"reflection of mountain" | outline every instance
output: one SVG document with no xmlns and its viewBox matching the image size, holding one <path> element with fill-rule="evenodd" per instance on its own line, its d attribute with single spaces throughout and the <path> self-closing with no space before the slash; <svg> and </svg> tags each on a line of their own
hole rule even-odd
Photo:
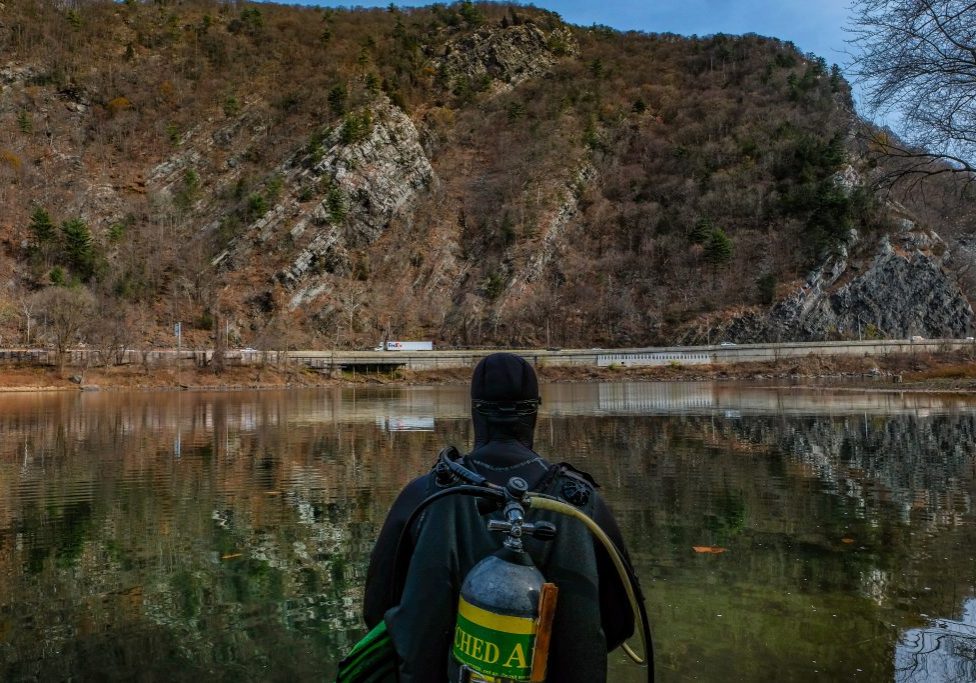
<svg viewBox="0 0 976 683">
<path fill-rule="evenodd" d="M 747 480 L 756 475 L 756 458 L 777 469 L 788 468 L 805 479 L 816 481 L 820 490 L 850 500 L 864 516 L 876 512 L 882 504 L 895 509 L 904 520 L 910 515 L 942 526 L 960 523 L 963 517 L 971 518 L 976 504 L 976 412 L 917 412 L 912 410 L 885 416 L 868 411 L 827 416 L 778 414 L 774 411 L 757 412 L 754 396 L 734 403 L 716 395 L 670 390 L 629 393 L 625 384 L 600 392 L 597 405 L 615 413 L 595 421 L 587 417 L 558 416 L 541 423 L 540 440 L 544 452 L 559 453 L 556 459 L 576 455 L 603 480 L 626 482 L 628 471 L 644 473 L 653 488 L 662 473 L 685 472 L 708 458 L 709 468 L 696 475 L 711 479 L 731 470 L 743 491 L 757 486 Z M 769 482 L 761 482 L 771 496 L 785 485 L 783 472 L 769 472 Z M 687 407 L 676 416 L 656 415 L 655 401 Z M 775 391 L 766 401 L 778 401 Z M 707 400 L 713 406 L 703 413 Z"/>
<path fill-rule="evenodd" d="M 340 654 L 359 633 L 362 574 L 380 522 L 401 482 L 428 467 L 445 435 L 391 432 L 375 425 L 375 415 L 413 405 L 418 413 L 431 415 L 430 393 L 360 397 L 353 392 L 298 392 L 244 395 L 105 394 L 97 397 L 54 395 L 16 405 L 0 402 L 0 425 L 5 435 L 0 459 L 0 680 L 90 678 L 110 669 L 123 679 L 155 674 L 165 681 L 215 677 L 214 672 L 266 670 L 271 662 L 282 679 L 305 680 L 326 676 Z M 177 456 L 172 449 L 177 434 L 182 444 Z"/>
<path fill-rule="evenodd" d="M 465 387 L 213 394 L 101 394 L 0 397 L 0 612 L 0 680 L 90 678 L 109 670 L 118 678 L 203 679 L 273 670 L 292 680 L 327 677 L 340 653 L 359 633 L 359 606 L 364 567 L 381 521 L 402 484 L 428 468 L 442 445 L 470 443 Z M 802 641 L 807 659 L 818 659 L 821 640 L 809 633 L 809 601 L 839 594 L 860 617 L 849 624 L 851 639 L 892 644 L 878 624 L 896 623 L 920 609 L 946 615 L 972 590 L 973 571 L 976 417 L 948 399 L 791 392 L 718 385 L 547 385 L 536 445 L 544 456 L 572 461 L 604 483 L 652 600 L 696 600 L 701 588 L 709 602 L 728 597 L 741 619 L 736 631 L 765 639 Z M 665 623 L 687 639 L 712 638 L 717 661 L 730 655 L 714 625 Z M 763 652 L 771 669 L 797 659 L 785 644 L 782 652 Z M 710 558 L 692 558 L 692 545 L 723 546 L 730 551 Z M 776 603 L 767 623 L 756 615 L 758 594 Z M 890 651 L 874 679 L 890 678 Z M 665 621 L 667 604 L 655 603 Z M 696 605 L 680 603 L 681 616 Z"/>
<path fill-rule="evenodd" d="M 537 442 L 540 452 L 571 460 L 596 476 L 616 512 L 649 593 L 657 628 L 683 643 L 694 641 L 697 664 L 715 671 L 753 646 L 764 658 L 747 657 L 737 670 L 744 680 L 774 680 L 803 662 L 816 661 L 819 676 L 811 669 L 809 679 L 849 680 L 852 660 L 865 669 L 865 680 L 892 680 L 891 624 L 915 618 L 918 611 L 950 615 L 961 597 L 972 596 L 976 575 L 971 549 L 976 546 L 976 515 L 972 503 L 976 490 L 976 414 L 944 411 L 922 417 L 910 412 L 888 416 L 864 414 L 779 415 L 746 410 L 730 416 L 734 403 L 706 410 L 692 409 L 669 415 L 641 415 L 635 410 L 599 417 L 561 416 L 543 422 Z M 720 556 L 694 556 L 692 546 L 714 546 L 727 549 Z M 688 672 L 680 650 L 668 664 Z"/>
<path fill-rule="evenodd" d="M 875 392 L 851 392 L 826 389 L 782 389 L 721 384 L 681 382 L 584 385 L 590 392 L 575 390 L 572 401 L 564 408 L 557 400 L 553 411 L 558 414 L 572 414 L 575 406 L 595 402 L 600 413 L 653 415 L 674 414 L 709 414 L 718 411 L 730 411 L 754 415 L 838 415 L 851 414 L 896 415 L 907 414 L 923 416 L 933 413 L 976 408 L 976 401 L 960 396 L 917 393 Z"/>
<path fill-rule="evenodd" d="M 916 513 L 924 515 L 929 522 L 945 525 L 959 524 L 964 516 L 973 514 L 973 466 L 976 453 L 976 414 L 926 416 L 907 416 L 899 420 L 853 416 L 835 420 L 816 418 L 794 421 L 789 428 L 779 430 L 778 445 L 815 470 L 822 481 L 830 484 L 837 493 L 852 496 L 887 495 L 905 518 Z"/>
</svg>

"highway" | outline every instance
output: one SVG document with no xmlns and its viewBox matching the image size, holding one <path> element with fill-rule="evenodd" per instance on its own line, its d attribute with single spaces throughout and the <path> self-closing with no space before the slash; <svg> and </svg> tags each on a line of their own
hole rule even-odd
<svg viewBox="0 0 976 683">
<path fill-rule="evenodd" d="M 934 353 L 958 350 L 971 350 L 976 356 L 976 341 L 960 339 L 926 339 L 922 340 L 885 340 L 822 342 L 790 342 L 786 343 L 601 349 L 504 349 L 523 357 L 536 366 L 624 367 L 682 365 L 721 365 L 748 362 L 764 362 L 811 356 L 845 355 L 850 356 L 883 356 L 891 354 Z M 336 369 L 355 370 L 377 370 L 399 368 L 418 370 L 473 367 L 480 358 L 503 349 L 455 350 L 435 350 L 429 351 L 356 351 L 300 350 L 280 352 L 290 362 L 325 371 Z M 0 349 L 0 363 L 20 363 L 55 364 L 55 351 L 48 349 Z M 177 353 L 176 349 L 156 349 L 149 351 L 127 350 L 124 363 L 154 366 L 174 364 Z M 253 365 L 278 362 L 279 352 L 248 349 L 232 349 L 225 353 L 226 363 L 238 365 Z M 205 364 L 213 355 L 212 349 L 183 349 L 180 353 L 181 364 Z M 68 352 L 67 365 L 80 366 L 93 359 L 92 349 L 75 349 Z"/>
<path fill-rule="evenodd" d="M 725 364 L 772 361 L 809 356 L 844 355 L 852 356 L 882 356 L 890 354 L 933 353 L 968 349 L 976 353 L 976 341 L 956 339 L 927 340 L 890 340 L 728 345 L 603 349 L 561 349 L 557 350 L 519 349 L 507 350 L 523 357 L 535 366 L 563 366 L 618 367 Z M 472 367 L 483 357 L 498 350 L 438 350 L 414 352 L 396 351 L 339 351 L 335 352 L 295 351 L 287 353 L 292 360 L 314 367 L 326 368 L 339 367 L 350 369 L 357 367 L 402 367 L 413 370 Z"/>
</svg>

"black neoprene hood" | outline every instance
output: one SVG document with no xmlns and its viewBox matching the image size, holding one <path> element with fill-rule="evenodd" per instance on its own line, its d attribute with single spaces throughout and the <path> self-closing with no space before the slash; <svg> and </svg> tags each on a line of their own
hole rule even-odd
<svg viewBox="0 0 976 683">
<path fill-rule="evenodd" d="M 483 358 L 474 369 L 471 382 L 472 416 L 475 433 L 475 444 L 482 445 L 490 440 L 505 439 L 516 439 L 531 449 L 536 418 L 534 406 L 529 410 L 519 410 L 517 415 L 501 418 L 478 410 L 476 406 L 481 402 L 492 402 L 500 404 L 508 404 L 539 401 L 538 381 L 534 370 L 525 360 L 516 355 L 508 353 L 496 353 Z"/>
<path fill-rule="evenodd" d="M 471 399 L 505 402 L 526 400 L 539 398 L 538 383 L 534 369 L 521 357 L 508 353 L 496 353 L 483 358 L 476 367 L 473 373 L 471 383 Z"/>
</svg>

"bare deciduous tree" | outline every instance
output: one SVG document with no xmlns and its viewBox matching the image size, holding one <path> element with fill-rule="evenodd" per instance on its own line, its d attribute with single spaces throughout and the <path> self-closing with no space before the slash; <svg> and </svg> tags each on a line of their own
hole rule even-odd
<svg viewBox="0 0 976 683">
<path fill-rule="evenodd" d="M 354 337 L 356 329 L 357 312 L 366 303 L 367 295 L 367 290 L 364 284 L 360 282 L 352 281 L 344 284 L 344 288 L 340 292 L 338 297 L 341 305 L 341 309 L 346 319 L 347 331 L 347 336 L 346 343 L 349 344 Z M 339 332 L 337 328 L 337 339 Z"/>
<path fill-rule="evenodd" d="M 852 8 L 851 42 L 857 51 L 849 67 L 864 88 L 867 104 L 876 113 L 898 115 L 909 140 L 904 144 L 886 134 L 874 135 L 874 150 L 899 161 L 887 175 L 892 182 L 948 173 L 963 173 L 971 179 L 976 170 L 976 3 L 969 0 L 854 0 Z"/>
<path fill-rule="evenodd" d="M 36 307 L 36 297 L 24 294 L 17 299 L 17 305 L 20 312 L 23 317 L 25 334 L 24 341 L 25 347 L 29 347 L 31 342 L 32 324 L 37 321 L 34 316 L 34 312 Z"/>
<path fill-rule="evenodd" d="M 89 330 L 89 336 L 93 349 L 99 356 L 99 363 L 103 365 L 111 364 L 120 365 L 124 362 L 127 349 L 133 346 L 138 337 L 140 327 L 137 313 L 132 306 L 103 294 L 98 300 L 96 306 L 96 318 Z"/>
<path fill-rule="evenodd" d="M 91 322 L 95 309 L 94 297 L 86 288 L 80 287 L 73 288 L 51 287 L 39 292 L 36 300 L 39 311 L 43 312 L 47 331 L 54 344 L 57 354 L 60 371 L 63 375 L 67 350 L 79 341 L 79 336 Z"/>
</svg>

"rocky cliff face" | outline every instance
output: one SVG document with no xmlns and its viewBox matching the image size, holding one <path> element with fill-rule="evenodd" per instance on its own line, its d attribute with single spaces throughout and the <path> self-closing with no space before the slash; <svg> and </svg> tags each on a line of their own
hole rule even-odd
<svg viewBox="0 0 976 683">
<path fill-rule="evenodd" d="M 468 84 L 478 87 L 486 82 L 497 81 L 512 87 L 529 78 L 540 76 L 549 70 L 560 56 L 571 56 L 578 53 L 577 43 L 569 31 L 559 28 L 547 33 L 536 25 L 524 24 L 502 29 L 486 28 L 451 42 L 446 47 L 439 67 L 444 75 L 455 85 L 459 79 L 465 79 Z"/>
<path fill-rule="evenodd" d="M 858 239 L 856 234 L 851 235 L 847 247 L 814 270 L 800 287 L 765 313 L 752 312 L 736 318 L 724 329 L 724 338 L 741 342 L 871 337 L 904 338 L 916 335 L 933 338 L 948 337 L 962 338 L 972 333 L 974 322 L 973 309 L 956 282 L 944 266 L 949 251 L 946 243 L 935 233 L 918 227 L 905 218 L 902 232 L 880 236 L 873 257 L 867 261 L 848 256 Z"/>
<path fill-rule="evenodd" d="M 375 242 L 397 216 L 408 219 L 419 203 L 428 200 L 439 181 L 424 148 L 424 141 L 411 117 L 381 94 L 372 102 L 346 117 L 344 124 L 328 130 L 320 140 L 279 166 L 274 175 L 281 179 L 286 194 L 247 227 L 214 260 L 214 264 L 232 273 L 262 260 L 266 267 L 274 264 L 273 281 L 288 290 L 288 307 L 316 313 L 323 295 L 336 294 L 336 277 L 349 276 L 354 266 L 350 251 L 363 250 Z M 560 27 L 548 32 L 532 23 L 503 28 L 485 28 L 451 42 L 431 64 L 445 73 L 448 81 L 504 93 L 523 81 L 547 73 L 560 57 L 578 53 L 577 43 L 569 31 Z M 200 150 L 192 144 L 150 172 L 149 184 L 170 195 L 178 190 L 186 168 L 203 169 L 220 174 L 223 187 L 229 187 L 236 179 L 234 158 L 247 154 L 247 135 L 263 133 L 246 110 L 237 119 L 217 130 Z M 529 260 L 521 279 L 530 281 L 548 261 L 561 228 L 575 211 L 576 197 L 572 197 L 569 211 L 560 205 L 549 229 L 544 230 L 544 249 L 518 260 Z M 214 148 L 222 148 L 231 161 L 219 169 L 207 164 Z M 584 180 L 593 177 L 592 167 L 578 173 Z"/>
<path fill-rule="evenodd" d="M 414 199 L 437 180 L 421 146 L 419 133 L 410 119 L 400 109 L 382 98 L 367 108 L 347 118 L 345 126 L 354 126 L 355 132 L 343 127 L 328 131 L 313 147 L 281 166 L 278 171 L 290 193 L 246 229 L 216 261 L 233 269 L 262 255 L 266 259 L 271 255 L 278 267 L 273 278 L 293 292 L 290 307 L 297 307 L 325 291 L 315 277 L 324 273 L 345 275 L 350 269 L 349 249 L 362 248 L 374 242 L 397 215 L 409 208 Z"/>
</svg>

